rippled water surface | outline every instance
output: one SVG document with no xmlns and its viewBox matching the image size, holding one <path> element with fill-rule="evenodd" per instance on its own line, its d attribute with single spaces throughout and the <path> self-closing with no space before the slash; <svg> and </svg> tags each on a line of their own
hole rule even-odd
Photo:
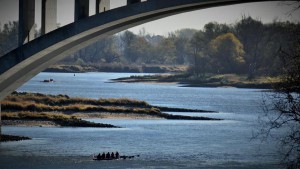
<svg viewBox="0 0 300 169">
<path fill-rule="evenodd" d="M 156 120 L 130 120 L 100 119 L 87 119 L 95 122 L 108 123 L 123 127 L 119 129 L 73 128 L 9 127 L 3 127 L 3 133 L 21 135 L 32 137 L 32 140 L 18 142 L 0 143 L 0 168 L 37 168 L 93 168 L 101 166 L 105 168 L 279 168 L 280 156 L 277 142 L 270 140 L 266 142 L 251 139 L 259 128 L 258 118 L 262 113 L 261 107 L 262 93 L 257 89 L 215 88 L 185 88 L 178 85 L 112 83 L 109 79 L 134 75 L 121 73 L 81 73 L 76 75 L 67 73 L 41 73 L 21 87 L 18 91 L 37 92 L 51 94 L 66 94 L 70 96 L 93 98 L 129 98 L 143 100 L 155 105 L 220 111 L 216 114 L 206 113 L 185 113 L 185 115 L 215 117 L 225 119 L 221 121 Z M 92 161 L 91 156 L 99 152 L 117 151 L 129 155 L 141 155 L 133 160 L 101 162 Z M 41 80 L 53 78 L 55 83 L 42 83 Z M 184 113 L 171 112 L 176 115 Z M 279 132 L 274 136 L 280 136 Z M 16 158 L 18 162 L 14 163 Z"/>
</svg>

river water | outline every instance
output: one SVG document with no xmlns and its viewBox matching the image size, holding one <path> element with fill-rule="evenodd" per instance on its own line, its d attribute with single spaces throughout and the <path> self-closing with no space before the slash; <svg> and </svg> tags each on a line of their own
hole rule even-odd
<svg viewBox="0 0 300 169">
<path fill-rule="evenodd" d="M 110 73 L 80 73 L 76 74 L 66 73 L 41 73 L 21 87 L 17 91 L 36 92 L 50 94 L 65 94 L 76 97 L 99 98 L 129 98 L 143 100 L 154 105 L 197 109 L 214 110 L 220 112 L 215 114 L 207 113 L 185 113 L 185 115 L 215 117 L 225 119 L 221 121 L 164 120 L 133 120 L 99 119 L 87 119 L 92 121 L 111 124 L 123 127 L 118 129 L 76 128 L 52 127 L 3 127 L 3 133 L 8 134 L 28 136 L 34 139 L 26 141 L 4 143 L 0 143 L 0 168 L 121 168 L 254 168 L 271 169 L 282 168 L 279 164 L 282 157 L 279 152 L 280 145 L 275 139 L 263 141 L 251 138 L 260 130 L 258 119 L 263 113 L 261 106 L 263 95 L 260 89 L 212 88 L 179 87 L 179 85 L 171 84 L 113 83 L 109 79 L 142 74 Z M 122 154 L 131 155 L 140 155 L 140 157 L 130 160 L 108 161 L 91 161 L 91 155 L 105 151 L 118 151 Z M 41 80 L 53 78 L 55 83 L 42 83 Z M 273 133 L 273 137 L 279 137 L 284 131 Z M 172 114 L 184 114 L 174 112 Z"/>
</svg>

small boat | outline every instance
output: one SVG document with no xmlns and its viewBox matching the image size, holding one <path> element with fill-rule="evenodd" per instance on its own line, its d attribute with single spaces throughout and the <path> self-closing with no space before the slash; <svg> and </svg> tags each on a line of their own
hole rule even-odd
<svg viewBox="0 0 300 169">
<path fill-rule="evenodd" d="M 53 79 L 46 79 L 41 82 L 44 82 L 46 83 L 53 82 L 55 81 Z"/>
<path fill-rule="evenodd" d="M 135 156 L 121 156 L 118 158 L 101 158 L 103 157 L 98 158 L 97 156 L 93 156 L 93 160 L 101 161 L 116 160 L 123 159 L 124 160 L 129 159 L 133 159 Z M 140 156 L 138 155 L 137 155 L 138 158 Z"/>
<path fill-rule="evenodd" d="M 113 160 L 117 160 L 121 158 L 98 158 L 95 156 L 94 155 L 93 160 L 104 161 Z"/>
</svg>

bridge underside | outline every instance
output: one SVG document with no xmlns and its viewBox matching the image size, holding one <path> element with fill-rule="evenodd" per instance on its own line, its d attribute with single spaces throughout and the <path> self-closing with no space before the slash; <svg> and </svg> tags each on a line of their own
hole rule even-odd
<svg viewBox="0 0 300 169">
<path fill-rule="evenodd" d="M 82 19 L 44 35 L 1 57 L 0 58 L 1 67 L 0 68 L 0 100 L 15 90 L 27 81 L 51 65 L 77 51 L 105 37 L 138 25 L 173 15 L 205 8 L 228 5 L 256 1 L 226 0 L 162 0 L 150 0 L 140 3 L 136 3 L 94 15 L 90 17 Z"/>
</svg>

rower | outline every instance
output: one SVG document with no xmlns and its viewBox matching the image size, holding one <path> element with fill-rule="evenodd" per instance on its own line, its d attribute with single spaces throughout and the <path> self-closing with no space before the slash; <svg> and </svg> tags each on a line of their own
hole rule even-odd
<svg viewBox="0 0 300 169">
<path fill-rule="evenodd" d="M 106 155 L 106 159 L 110 159 L 110 154 L 109 151 Z"/>
<path fill-rule="evenodd" d="M 113 151 L 111 154 L 111 158 L 114 159 L 115 157 L 115 155 Z"/>
<path fill-rule="evenodd" d="M 119 159 L 119 154 L 117 150 L 115 157 L 116 156 L 117 159 Z"/>
<path fill-rule="evenodd" d="M 100 153 L 97 155 L 97 159 L 101 159 L 101 154 Z"/>
</svg>

